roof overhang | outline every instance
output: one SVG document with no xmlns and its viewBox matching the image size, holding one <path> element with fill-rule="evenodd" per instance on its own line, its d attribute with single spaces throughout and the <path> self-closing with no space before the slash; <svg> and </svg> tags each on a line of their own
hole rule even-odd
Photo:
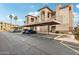
<svg viewBox="0 0 79 59">
<path fill-rule="evenodd" d="M 56 12 L 52 10 L 47 6 L 44 6 L 44 7 L 38 10 L 39 11 L 46 8 L 50 10 L 52 12 Z"/>
<path fill-rule="evenodd" d="M 61 23 L 55 20 L 51 20 L 53 21 L 47 21 L 36 23 L 24 25 L 23 27 L 28 27 L 39 26 L 51 25 L 56 25 Z"/>
<path fill-rule="evenodd" d="M 10 28 L 18 28 L 22 26 L 20 26 L 13 26 Z"/>
</svg>

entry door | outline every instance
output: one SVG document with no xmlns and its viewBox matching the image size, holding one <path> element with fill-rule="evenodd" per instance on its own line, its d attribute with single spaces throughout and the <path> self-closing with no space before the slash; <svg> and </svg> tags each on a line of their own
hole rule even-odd
<svg viewBox="0 0 79 59">
<path fill-rule="evenodd" d="M 51 32 L 55 32 L 56 28 L 56 26 L 51 26 Z"/>
</svg>

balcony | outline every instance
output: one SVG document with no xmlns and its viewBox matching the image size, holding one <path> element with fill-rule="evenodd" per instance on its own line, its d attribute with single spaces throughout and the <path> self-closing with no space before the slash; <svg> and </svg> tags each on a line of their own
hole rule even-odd
<svg viewBox="0 0 79 59">
<path fill-rule="evenodd" d="M 23 26 L 25 27 L 29 27 L 34 26 L 38 26 L 51 25 L 56 25 L 61 23 L 59 22 L 54 18 L 48 18 L 48 19 L 44 21 L 40 21 L 39 23 L 39 21 L 35 21 L 26 25 Z M 39 18 L 39 20 L 40 20 L 40 19 Z"/>
</svg>

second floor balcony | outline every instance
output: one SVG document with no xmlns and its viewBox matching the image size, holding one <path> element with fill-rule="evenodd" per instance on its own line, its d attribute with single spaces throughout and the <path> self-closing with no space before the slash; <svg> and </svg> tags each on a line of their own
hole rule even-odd
<svg viewBox="0 0 79 59">
<path fill-rule="evenodd" d="M 42 19 L 38 18 L 36 21 L 32 22 L 29 23 L 25 25 L 26 27 L 33 26 L 40 26 L 49 25 L 53 25 L 60 24 L 60 22 L 59 22 L 54 18 L 47 18 L 47 20 L 43 21 L 38 21 Z"/>
</svg>

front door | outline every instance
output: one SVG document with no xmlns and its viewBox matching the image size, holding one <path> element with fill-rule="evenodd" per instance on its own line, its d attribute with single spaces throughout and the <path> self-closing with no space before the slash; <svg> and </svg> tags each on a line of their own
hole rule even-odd
<svg viewBox="0 0 79 59">
<path fill-rule="evenodd" d="M 56 26 L 51 26 L 51 32 L 55 32 L 56 28 Z"/>
</svg>

